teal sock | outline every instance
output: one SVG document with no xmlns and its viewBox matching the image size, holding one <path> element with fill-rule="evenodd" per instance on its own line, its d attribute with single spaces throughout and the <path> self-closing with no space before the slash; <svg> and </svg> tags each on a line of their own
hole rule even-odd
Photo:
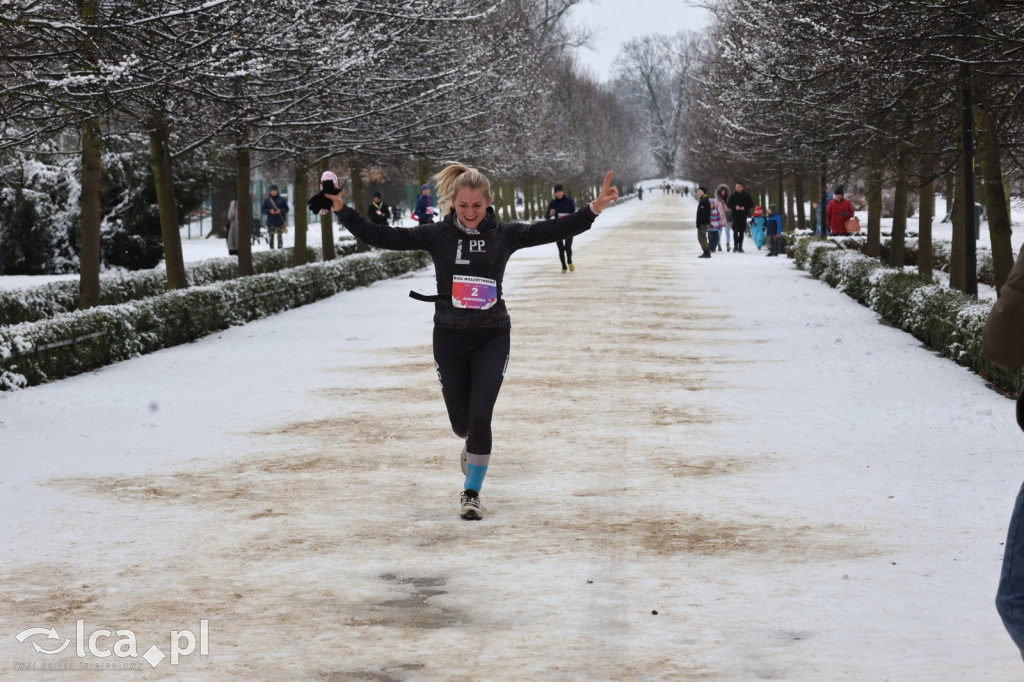
<svg viewBox="0 0 1024 682">
<path fill-rule="evenodd" d="M 466 475 L 464 488 L 467 490 L 472 490 L 480 492 L 489 464 L 490 455 L 478 455 L 467 452 L 466 457 Z"/>
</svg>

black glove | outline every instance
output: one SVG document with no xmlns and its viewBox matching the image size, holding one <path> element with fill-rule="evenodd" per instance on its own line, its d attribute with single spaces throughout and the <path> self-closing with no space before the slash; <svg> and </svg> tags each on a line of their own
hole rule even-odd
<svg viewBox="0 0 1024 682">
<path fill-rule="evenodd" d="M 321 191 L 317 194 L 310 198 L 307 204 L 311 212 L 317 214 L 322 214 L 332 209 L 332 202 L 324 195 L 336 195 L 340 194 L 340 190 L 332 180 L 326 179 L 321 181 Z"/>
<path fill-rule="evenodd" d="M 325 192 L 321 191 L 309 199 L 307 203 L 309 209 L 312 213 L 319 214 L 324 211 L 329 211 L 332 207 L 331 201 L 325 196 Z"/>
</svg>

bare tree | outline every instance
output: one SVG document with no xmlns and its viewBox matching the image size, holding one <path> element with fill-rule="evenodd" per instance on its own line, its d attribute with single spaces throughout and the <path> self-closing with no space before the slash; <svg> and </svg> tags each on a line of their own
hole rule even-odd
<svg viewBox="0 0 1024 682">
<path fill-rule="evenodd" d="M 690 103 L 692 89 L 696 75 L 694 70 L 702 49 L 702 39 L 692 32 L 682 31 L 671 37 L 657 34 L 645 36 L 628 41 L 614 64 L 618 81 L 630 102 L 645 114 L 645 123 L 651 147 L 661 173 L 670 176 L 676 173 L 684 128 L 682 124 Z"/>
</svg>

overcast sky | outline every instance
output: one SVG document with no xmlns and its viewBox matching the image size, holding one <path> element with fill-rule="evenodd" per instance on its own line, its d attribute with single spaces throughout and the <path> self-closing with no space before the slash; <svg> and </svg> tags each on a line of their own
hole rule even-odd
<svg viewBox="0 0 1024 682">
<path fill-rule="evenodd" d="M 589 0 L 575 7 L 573 17 L 575 22 L 589 26 L 599 33 L 591 48 L 579 48 L 577 54 L 581 65 L 588 67 L 594 76 L 603 81 L 608 80 L 612 62 L 619 53 L 622 44 L 632 38 L 652 33 L 673 34 L 682 29 L 697 31 L 705 29 L 710 23 L 710 14 L 705 10 L 691 6 L 689 0 Z"/>
</svg>

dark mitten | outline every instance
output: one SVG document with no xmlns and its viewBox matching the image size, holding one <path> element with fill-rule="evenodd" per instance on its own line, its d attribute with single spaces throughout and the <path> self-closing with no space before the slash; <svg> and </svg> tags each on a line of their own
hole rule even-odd
<svg viewBox="0 0 1024 682">
<path fill-rule="evenodd" d="M 330 210 L 332 206 L 331 200 L 324 196 L 326 192 L 322 191 L 307 200 L 307 204 L 311 212 L 321 214 Z"/>
<path fill-rule="evenodd" d="M 324 171 L 321 177 L 321 190 L 318 194 L 314 196 L 307 202 L 311 212 L 316 213 L 325 214 L 330 211 L 333 205 L 330 200 L 324 195 L 336 195 L 340 194 L 337 175 L 330 171 Z"/>
</svg>

